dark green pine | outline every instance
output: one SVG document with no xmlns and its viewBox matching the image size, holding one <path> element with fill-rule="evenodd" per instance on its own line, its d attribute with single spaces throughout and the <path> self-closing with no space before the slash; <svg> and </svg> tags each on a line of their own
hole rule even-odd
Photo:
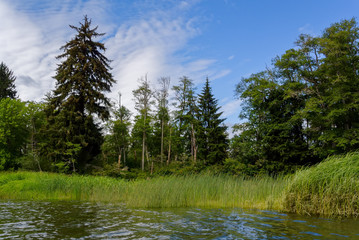
<svg viewBox="0 0 359 240">
<path fill-rule="evenodd" d="M 15 87 L 15 83 L 16 78 L 13 74 L 13 72 L 4 64 L 6 63 L 1 62 L 0 65 L 0 100 L 4 98 L 8 98 L 15 99 L 17 94 Z"/>
<path fill-rule="evenodd" d="M 225 119 L 221 118 L 223 112 L 219 112 L 220 108 L 218 105 L 217 101 L 212 93 L 212 89 L 209 85 L 209 81 L 207 77 L 206 83 L 198 99 L 197 118 L 199 126 L 197 131 L 198 153 L 199 159 L 204 160 L 206 164 L 213 164 L 222 163 L 227 156 L 228 142 L 227 136 L 226 132 L 227 128 L 223 123 Z"/>
</svg>

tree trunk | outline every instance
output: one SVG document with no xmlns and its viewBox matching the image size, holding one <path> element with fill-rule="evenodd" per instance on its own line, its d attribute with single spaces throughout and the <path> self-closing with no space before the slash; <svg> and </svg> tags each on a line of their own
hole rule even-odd
<svg viewBox="0 0 359 240">
<path fill-rule="evenodd" d="M 34 161 L 37 163 L 38 167 L 40 172 L 42 172 L 42 171 L 39 160 L 38 159 L 37 154 L 35 152 L 35 145 L 36 145 L 35 141 L 34 136 L 36 132 L 35 123 L 34 124 L 34 120 L 32 117 L 32 127 L 31 140 L 32 152 Z"/>
<path fill-rule="evenodd" d="M 120 154 L 118 156 L 118 167 L 120 170 L 121 166 L 121 151 Z"/>
<path fill-rule="evenodd" d="M 124 168 L 126 165 L 126 148 L 123 149 L 124 163 Z"/>
<path fill-rule="evenodd" d="M 169 145 L 168 152 L 167 165 L 169 165 L 171 156 L 171 138 L 172 128 L 170 128 L 170 132 Z"/>
<path fill-rule="evenodd" d="M 145 157 L 145 140 L 146 134 L 144 130 L 143 134 L 142 149 L 142 160 L 141 158 L 142 162 L 142 171 L 144 171 Z"/>
<path fill-rule="evenodd" d="M 163 157 L 164 141 L 164 122 L 162 118 L 161 125 L 161 165 L 163 162 Z"/>
<path fill-rule="evenodd" d="M 194 128 L 193 122 L 191 125 L 192 129 L 192 139 L 191 143 L 192 141 L 193 151 L 192 149 L 193 153 L 193 162 L 196 163 L 197 159 L 197 148 L 198 148 L 196 144 L 196 140 Z"/>
</svg>

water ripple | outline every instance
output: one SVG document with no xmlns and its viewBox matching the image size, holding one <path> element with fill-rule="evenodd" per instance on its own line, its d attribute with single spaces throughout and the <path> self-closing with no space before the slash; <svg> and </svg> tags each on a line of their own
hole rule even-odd
<svg viewBox="0 0 359 240">
<path fill-rule="evenodd" d="M 354 219 L 337 220 L 300 216 L 292 214 L 284 214 L 271 211 L 244 211 L 240 209 L 218 209 L 214 210 L 206 209 L 128 209 L 123 206 L 80 202 L 39 202 L 17 201 L 0 201 L 0 239 L 7 239 L 356 239 L 359 235 L 359 222 Z"/>
</svg>

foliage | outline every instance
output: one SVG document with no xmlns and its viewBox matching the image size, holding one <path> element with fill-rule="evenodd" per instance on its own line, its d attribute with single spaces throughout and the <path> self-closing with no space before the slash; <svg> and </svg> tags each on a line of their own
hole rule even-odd
<svg viewBox="0 0 359 240">
<path fill-rule="evenodd" d="M 297 212 L 301 214 L 309 214 L 349 216 L 359 217 L 359 153 L 351 153 L 346 155 L 330 157 L 314 167 L 298 171 L 294 174 L 293 179 L 288 186 L 284 194 L 285 200 L 285 210 L 293 212 Z"/>
<path fill-rule="evenodd" d="M 102 121 L 109 117 L 109 109 L 110 104 L 109 100 L 105 97 L 104 92 L 109 92 L 114 81 L 110 72 L 109 60 L 100 52 L 106 50 L 103 43 L 93 41 L 94 38 L 103 36 L 104 34 L 97 33 L 97 27 L 91 29 L 91 21 L 85 16 L 83 23 L 80 23 L 80 27 L 69 26 L 77 32 L 76 36 L 61 48 L 65 52 L 57 57 L 59 59 L 66 59 L 57 67 L 56 82 L 56 87 L 52 94 L 48 99 L 48 106 L 46 110 L 47 118 L 47 124 L 43 131 L 43 135 L 48 136 L 48 140 L 44 142 L 42 150 L 43 156 L 48 158 L 53 162 L 55 166 L 62 162 L 65 163 L 69 161 L 69 146 L 76 146 L 77 158 L 70 161 L 76 161 L 71 167 L 74 172 L 75 169 L 83 169 L 100 151 L 100 147 L 103 141 L 102 135 L 98 126 L 94 120 L 96 114 Z"/>
<path fill-rule="evenodd" d="M 227 136 L 226 132 L 227 128 L 223 123 L 225 119 L 220 118 L 223 112 L 219 112 L 220 107 L 218 107 L 217 101 L 219 101 L 214 98 L 210 85 L 207 77 L 206 83 L 201 93 L 198 98 L 197 114 L 196 115 L 199 126 L 197 131 L 197 140 L 199 148 L 199 156 L 205 163 L 210 165 L 218 163 L 222 163 L 227 156 L 228 143 Z"/>
<path fill-rule="evenodd" d="M 298 48 L 288 50 L 285 54 L 274 59 L 273 68 L 250 76 L 242 80 L 236 87 L 237 96 L 243 100 L 243 110 L 241 116 L 246 121 L 236 127 L 238 134 L 232 142 L 233 149 L 232 157 L 237 154 L 236 160 L 248 165 L 256 165 L 270 173 L 281 171 L 292 171 L 298 166 L 313 164 L 333 154 L 339 154 L 359 149 L 358 134 L 359 124 L 358 120 L 359 76 L 357 71 L 359 62 L 358 50 L 359 38 L 359 29 L 355 20 L 351 19 L 336 23 L 326 29 L 321 37 L 312 37 L 308 35 L 301 35 L 296 43 Z"/>
<path fill-rule="evenodd" d="M 177 176 L 157 177 L 150 179 L 140 179 L 133 181 L 103 177 L 68 175 L 49 173 L 40 173 L 18 172 L 16 173 L 5 173 L 0 176 L 0 199 L 63 200 L 72 200 L 93 201 L 110 202 L 120 204 L 125 203 L 127 207 L 208 207 L 213 208 L 234 207 L 268 209 L 273 209 L 280 210 L 281 205 L 276 201 L 286 184 L 286 179 L 275 179 L 267 177 L 247 179 L 242 177 L 237 177 L 222 175 L 211 175 L 207 174 L 197 175 Z"/>
<path fill-rule="evenodd" d="M 196 134 L 197 122 L 195 118 L 196 106 L 196 100 L 194 84 L 192 80 L 185 76 L 181 77 L 178 85 L 171 87 L 175 94 L 175 100 L 173 104 L 175 108 L 174 115 L 174 121 L 175 125 L 173 133 L 172 141 L 174 146 L 177 146 L 176 151 L 173 152 L 176 157 L 183 155 L 188 156 L 190 155 L 193 162 L 196 162 L 197 155 L 198 149 L 196 138 Z"/>
<path fill-rule="evenodd" d="M 0 100 L 4 98 L 9 98 L 13 99 L 16 98 L 17 92 L 15 88 L 15 83 L 16 78 L 13 74 L 13 72 L 4 64 L 6 63 L 1 62 L 0 65 Z"/>
<path fill-rule="evenodd" d="M 18 100 L 8 98 L 0 99 L 0 170 L 17 169 L 21 164 L 17 162 L 17 158 L 21 157 L 24 149 L 26 145 L 29 134 L 27 126 L 28 120 L 27 111 L 25 103 Z"/>
<path fill-rule="evenodd" d="M 105 136 L 105 140 L 101 148 L 103 157 L 106 164 L 111 164 L 115 162 L 123 166 L 126 166 L 126 158 L 130 144 L 130 134 L 131 120 L 130 122 L 131 113 L 125 106 L 121 106 L 117 109 L 115 109 L 113 119 L 110 119 L 107 124 L 107 129 L 109 132 L 109 134 Z"/>
<path fill-rule="evenodd" d="M 145 154 L 148 162 L 148 143 L 149 137 L 152 132 L 151 119 L 152 118 L 151 114 L 151 110 L 154 103 L 153 98 L 153 92 L 150 87 L 150 84 L 146 76 L 139 80 L 140 86 L 136 89 L 133 92 L 135 103 L 135 108 L 138 112 L 138 114 L 135 118 L 135 122 L 132 134 L 133 138 L 137 138 L 138 139 L 142 138 L 142 142 L 141 144 L 142 148 L 141 165 L 142 172 L 145 168 Z"/>
</svg>

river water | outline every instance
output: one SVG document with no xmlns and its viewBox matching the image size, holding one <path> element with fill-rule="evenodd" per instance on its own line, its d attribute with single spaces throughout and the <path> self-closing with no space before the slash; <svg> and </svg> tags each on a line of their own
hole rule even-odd
<svg viewBox="0 0 359 240">
<path fill-rule="evenodd" d="M 242 210 L 238 209 L 200 209 L 194 208 L 172 209 L 129 209 L 124 206 L 79 202 L 58 201 L 54 202 L 8 201 L 0 201 L 0 239 L 359 239 L 359 219 L 331 219 L 301 216 L 292 214 L 285 214 L 268 211 Z"/>
</svg>

